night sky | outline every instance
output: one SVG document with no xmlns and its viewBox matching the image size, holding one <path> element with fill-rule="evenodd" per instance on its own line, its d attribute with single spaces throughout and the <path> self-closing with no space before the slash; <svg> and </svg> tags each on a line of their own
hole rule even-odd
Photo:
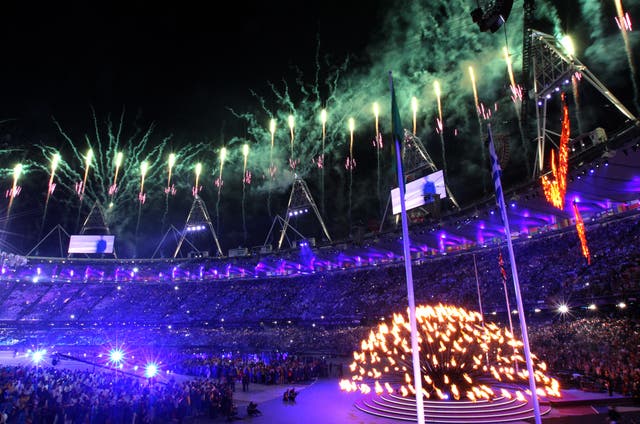
<svg viewBox="0 0 640 424">
<path fill-rule="evenodd" d="M 156 121 L 161 131 L 173 133 L 186 140 L 218 135 L 225 122 L 229 133 L 234 124 L 227 107 L 251 107 L 250 90 L 264 90 L 268 81 L 276 81 L 291 76 L 290 65 L 296 65 L 311 72 L 318 37 L 326 51 L 340 61 L 348 54 L 361 55 L 369 39 L 368 28 L 376 26 L 376 2 L 321 2 L 306 4 L 288 1 L 271 3 L 226 2 L 223 9 L 201 4 L 133 1 L 129 2 L 98 2 L 38 7 L 18 1 L 3 13 L 1 33 L 3 41 L 2 115 L 48 128 L 52 114 L 64 123 L 82 124 L 88 118 L 88 105 L 93 105 L 100 114 L 119 113 L 123 106 L 146 121 Z"/>
<path fill-rule="evenodd" d="M 292 175 L 286 164 L 289 154 L 286 115 L 296 114 L 296 153 L 302 161 L 296 171 L 308 182 L 316 203 L 320 203 L 319 170 L 311 161 L 319 156 L 319 109 L 326 106 L 331 116 L 325 163 L 326 204 L 325 219 L 334 239 L 347 238 L 355 225 L 376 226 L 393 179 L 390 170 L 387 71 L 394 70 L 405 127 L 411 127 L 410 95 L 420 97 L 419 135 L 441 169 L 441 141 L 435 129 L 434 79 L 442 81 L 447 163 L 450 183 L 460 202 L 468 203 L 488 193 L 478 185 L 484 171 L 476 117 L 466 71 L 468 65 L 478 66 L 480 97 L 486 105 L 501 105 L 494 126 L 513 139 L 506 183 L 521 181 L 524 167 L 522 140 L 509 102 L 508 79 L 500 50 L 507 36 L 513 55 L 515 72 L 520 70 L 522 44 L 522 3 L 516 1 L 505 32 L 481 33 L 468 15 L 476 2 L 459 1 L 417 2 L 231 2 L 224 4 L 128 2 L 93 2 L 68 5 L 9 3 L 0 17 L 0 37 L 3 47 L 0 109 L 3 177 L 3 191 L 11 186 L 13 164 L 25 162 L 23 190 L 15 200 L 5 245 L 25 254 L 41 235 L 59 223 L 73 234 L 95 199 L 108 204 L 107 187 L 113 173 L 113 153 L 106 148 L 108 118 L 116 130 L 123 115 L 122 146 L 128 143 L 131 153 L 152 125 L 142 149 L 131 160 L 117 206 L 108 217 L 118 238 L 133 246 L 144 235 L 150 251 L 170 223 L 181 229 L 190 205 L 194 162 L 203 161 L 202 193 L 225 250 L 241 245 L 252 246 L 263 243 L 274 215 L 285 213 Z M 582 59 L 631 105 L 628 61 L 609 6 L 587 0 L 581 2 L 538 3 L 539 29 L 549 33 L 575 30 L 580 34 Z M 95 150 L 101 136 L 104 162 L 100 177 L 97 166 L 86 183 L 91 192 L 78 212 L 78 197 L 73 188 L 84 171 L 82 160 L 88 143 Z M 59 151 L 69 166 L 52 197 L 44 226 L 32 224 L 42 219 L 46 193 L 50 152 Z M 178 193 L 166 204 L 163 189 L 167 153 L 182 149 L 190 160 L 175 171 Z M 585 130 L 600 125 L 597 111 L 607 108 L 604 102 L 586 88 L 580 97 Z M 381 132 L 387 135 L 380 173 L 376 170 L 377 153 L 371 146 L 373 131 L 372 101 L 381 102 Z M 268 189 L 268 119 L 278 120 L 275 160 L 280 164 L 276 184 Z M 147 201 L 140 209 L 136 197 L 139 162 L 146 158 L 156 165 L 147 182 Z M 346 125 L 349 115 L 357 120 L 355 156 L 359 162 L 351 176 L 344 166 L 350 140 Z M 253 170 L 253 178 L 242 196 L 242 162 L 239 150 L 244 142 L 252 145 L 248 168 Z M 220 195 L 214 183 L 220 169 L 216 158 L 223 144 L 231 151 Z M 639 6 L 636 0 L 624 4 L 633 13 Z M 637 52 L 638 36 L 631 32 L 631 45 Z M 272 213 L 266 213 L 267 189 Z M 612 128 L 620 125 L 617 119 L 609 119 Z"/>
</svg>

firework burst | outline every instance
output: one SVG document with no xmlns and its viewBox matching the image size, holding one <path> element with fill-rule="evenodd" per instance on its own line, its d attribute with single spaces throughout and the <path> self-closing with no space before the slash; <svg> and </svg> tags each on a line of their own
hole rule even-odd
<svg viewBox="0 0 640 424">
<path fill-rule="evenodd" d="M 495 391 L 487 383 L 488 379 L 506 383 L 528 382 L 528 373 L 525 366 L 517 370 L 516 363 L 525 361 L 519 352 L 523 344 L 508 331 L 493 323 L 483 323 L 480 313 L 438 303 L 438 306 L 420 306 L 416 308 L 421 372 L 423 379 L 423 393 L 425 397 L 439 399 L 457 399 L 466 398 L 472 401 L 483 399 L 490 400 L 500 395 L 510 397 L 511 393 L 503 389 Z M 354 360 L 350 367 L 352 377 L 339 382 L 343 391 L 359 391 L 363 393 L 374 391 L 378 394 L 385 392 L 391 393 L 397 390 L 404 396 L 415 394 L 411 356 L 410 335 L 410 324 L 405 314 L 394 314 L 393 321 L 390 326 L 385 323 L 380 324 L 376 331 L 371 331 L 368 339 L 362 340 L 360 350 L 353 353 Z M 558 381 L 545 375 L 547 364 L 538 361 L 534 366 L 538 395 L 560 397 Z M 515 397 L 524 397 L 523 393 L 516 390 Z"/>
<path fill-rule="evenodd" d="M 127 135 L 124 111 L 120 116 L 119 121 L 114 122 L 109 118 L 102 122 L 98 120 L 94 110 L 92 113 L 93 127 L 90 132 L 79 137 L 80 142 L 57 121 L 54 122 L 63 141 L 59 146 L 37 145 L 45 160 L 38 158 L 29 159 L 27 164 L 30 169 L 45 172 L 49 175 L 48 196 L 63 205 L 69 206 L 80 203 L 80 208 L 97 202 L 106 206 L 105 217 L 112 230 L 120 234 L 134 233 L 136 222 L 136 209 L 143 200 L 147 204 L 151 203 L 154 207 L 165 199 L 165 189 L 162 175 L 166 158 L 170 149 L 170 136 L 158 139 L 153 135 L 154 127 L 153 123 L 145 129 L 134 129 L 131 135 Z M 177 159 L 173 167 L 174 174 L 189 175 L 186 171 L 188 163 L 206 151 L 203 143 L 192 143 L 175 152 Z M 189 185 L 185 177 L 185 181 L 172 179 L 172 194 L 181 189 L 187 192 Z M 141 165 L 146 161 L 144 191 L 141 197 Z M 55 171 L 55 185 L 53 178 Z"/>
</svg>

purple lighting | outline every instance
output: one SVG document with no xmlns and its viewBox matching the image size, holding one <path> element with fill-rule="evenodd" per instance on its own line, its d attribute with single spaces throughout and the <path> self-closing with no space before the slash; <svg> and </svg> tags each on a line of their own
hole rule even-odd
<svg viewBox="0 0 640 424">
<path fill-rule="evenodd" d="M 159 369 L 157 364 L 152 362 L 145 365 L 144 375 L 148 378 L 152 378 L 156 376 L 158 373 Z"/>
<path fill-rule="evenodd" d="M 32 360 L 35 365 L 39 365 L 43 360 L 47 352 L 45 349 L 38 349 L 40 350 L 33 351 L 31 355 Z"/>
<path fill-rule="evenodd" d="M 120 365 L 124 358 L 124 353 L 121 349 L 117 348 L 116 348 L 109 350 L 109 361 L 114 364 L 116 365 Z"/>
</svg>

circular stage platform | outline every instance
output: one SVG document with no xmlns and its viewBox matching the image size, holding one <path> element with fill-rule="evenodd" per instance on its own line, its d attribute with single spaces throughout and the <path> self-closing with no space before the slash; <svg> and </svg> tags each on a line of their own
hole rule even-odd
<svg viewBox="0 0 640 424">
<path fill-rule="evenodd" d="M 425 420 L 430 423 L 446 423 L 450 424 L 477 423 L 502 423 L 525 420 L 534 417 L 533 406 L 529 399 L 523 401 L 515 398 L 497 397 L 491 401 L 481 400 L 475 402 L 448 400 L 439 401 L 435 400 L 424 400 Z M 357 401 L 355 407 L 364 412 L 378 417 L 400 421 L 417 422 L 415 398 L 402 396 L 394 394 L 384 394 L 368 396 Z M 540 404 L 540 410 L 542 415 L 548 414 L 552 407 L 548 404 Z"/>
</svg>

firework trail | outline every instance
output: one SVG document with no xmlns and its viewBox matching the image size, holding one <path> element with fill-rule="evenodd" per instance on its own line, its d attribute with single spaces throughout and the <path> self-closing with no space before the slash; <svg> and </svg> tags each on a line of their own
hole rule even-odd
<svg viewBox="0 0 640 424">
<path fill-rule="evenodd" d="M 474 70 L 473 66 L 469 66 L 468 69 L 472 86 L 474 98 L 474 104 L 476 112 L 478 124 L 479 138 L 481 148 L 482 156 L 482 163 L 485 164 L 487 159 L 486 156 L 486 150 L 484 147 L 484 140 L 482 118 L 482 114 L 479 99 Z M 483 194 L 486 190 L 487 180 L 485 172 L 482 172 L 482 186 Z"/>
<path fill-rule="evenodd" d="M 12 188 L 6 191 L 5 196 L 9 198 L 9 202 L 4 223 L 3 233 L 7 232 L 6 231 L 6 227 L 10 219 L 11 211 L 14 199 L 19 195 L 21 191 L 21 187 L 18 185 L 18 181 L 23 171 L 23 164 L 16 164 L 13 169 L 13 181 Z"/>
<path fill-rule="evenodd" d="M 278 82 L 268 81 L 263 88 L 250 90 L 258 106 L 250 111 L 231 111 L 235 116 L 246 122 L 247 133 L 256 141 L 252 148 L 252 167 L 267 176 L 270 163 L 288 164 L 278 179 L 259 181 L 251 188 L 254 194 L 269 190 L 273 193 L 286 191 L 295 174 L 303 179 L 318 168 L 318 158 L 324 158 L 320 178 L 330 162 L 340 165 L 329 168 L 333 178 L 347 180 L 349 169 L 343 165 L 346 139 L 342 133 L 349 117 L 359 120 L 371 119 L 369 106 L 375 98 L 387 98 L 387 87 L 383 77 L 391 68 L 403 70 L 396 76 L 402 80 L 402 92 L 397 92 L 402 113 L 409 113 L 411 93 L 433 93 L 429 87 L 435 79 L 444 87 L 458 87 L 469 65 L 473 64 L 477 75 L 483 75 L 475 91 L 495 93 L 488 103 L 502 105 L 512 101 L 510 93 L 503 91 L 505 63 L 500 53 L 506 39 L 475 31 L 466 31 L 461 24 L 443 25 L 442 22 L 467 22 L 469 17 L 461 11 L 469 9 L 461 0 L 437 0 L 426 3 L 401 4 L 380 25 L 391 30 L 378 39 L 374 39 L 365 52 L 371 60 L 367 66 L 351 69 L 351 57 L 336 65 L 329 54 L 321 56 L 317 51 L 313 82 L 307 82 L 298 68 L 291 67 L 292 78 L 285 76 Z M 523 126 L 511 118 L 513 111 L 509 108 L 482 108 L 479 100 L 475 102 L 476 117 L 469 119 L 473 114 L 467 90 L 447 90 L 447 121 L 455 124 L 460 139 L 477 138 L 477 117 L 492 114 L 506 138 L 523 137 Z M 479 182 L 486 171 L 480 162 L 486 160 L 486 150 L 478 143 L 469 143 L 463 147 L 453 144 L 444 149 L 443 172 L 452 171 L 448 177 L 448 184 L 452 191 L 474 179 Z M 522 45 L 522 9 L 514 7 L 509 21 L 510 31 L 506 34 L 508 46 L 517 46 L 511 53 L 515 57 L 521 57 L 517 47 Z M 285 124 L 293 113 L 296 125 L 294 138 L 283 131 L 274 135 L 282 140 L 269 150 L 269 128 L 263 124 L 269 117 Z M 381 149 L 379 173 L 362 174 L 365 184 L 395 187 L 386 166 L 389 160 Z M 558 35 L 563 26 L 553 5 L 541 0 L 536 7 L 536 17 L 552 26 Z M 509 172 L 518 173 L 514 178 L 531 178 L 522 165 L 531 166 L 524 153 L 512 157 L 514 163 Z M 332 126 L 309 125 L 317 120 L 317 113 L 324 108 L 331 111 Z M 426 146 L 444 144 L 442 131 L 438 127 L 438 134 L 421 134 Z M 336 201 L 333 212 L 336 217 L 347 215 L 347 198 Z M 351 202 L 354 214 L 363 199 L 354 195 Z M 320 143 L 298 143 L 297 140 L 325 140 L 324 148 Z M 374 143 L 379 144 L 383 128 L 376 131 Z M 519 64 L 514 61 L 512 72 L 517 74 Z M 443 117 L 438 115 L 438 126 L 443 127 Z M 469 166 L 454 166 L 453 159 Z M 294 170 L 290 160 L 293 155 L 296 160 Z M 377 193 L 387 193 L 385 187 Z M 485 175 L 485 186 L 489 181 Z M 448 155 L 451 163 L 446 164 Z"/>
<path fill-rule="evenodd" d="M 525 150 L 525 158 L 529 158 L 529 143 L 526 142 L 521 117 L 521 107 L 523 99 L 523 91 L 521 86 L 516 83 L 512 64 L 511 55 L 507 46 L 503 46 L 503 51 L 509 77 L 510 85 L 511 99 L 513 103 L 518 124 L 518 128 L 521 142 Z M 530 166 L 528 160 L 525 160 L 526 169 L 528 175 L 530 172 Z"/>
<path fill-rule="evenodd" d="M 52 172 L 47 162 L 57 153 L 61 156 L 56 169 L 55 196 L 62 206 L 70 207 L 76 203 L 76 196 L 86 198 L 84 204 L 97 202 L 108 206 L 105 210 L 105 217 L 112 233 L 116 233 L 121 240 L 134 242 L 136 211 L 139 201 L 139 169 L 144 157 L 148 164 L 148 172 L 145 179 L 146 192 L 145 201 L 153 207 L 160 207 L 163 197 L 164 184 L 161 175 L 164 159 L 168 153 L 168 143 L 170 137 L 156 139 L 153 133 L 155 125 L 151 124 L 146 129 L 134 128 L 133 132 L 125 128 L 125 115 L 124 110 L 115 124 L 109 117 L 100 123 L 92 108 L 93 133 L 91 137 L 85 134 L 81 136 L 82 144 L 77 143 L 71 133 L 67 132 L 57 120 L 53 121 L 62 139 L 61 145 L 57 146 L 38 144 L 38 149 L 42 152 L 44 160 L 37 158 L 29 160 L 28 166 L 48 173 Z M 193 143 L 180 148 L 176 153 L 184 162 L 192 160 L 203 153 L 207 147 L 202 143 Z M 93 152 L 89 173 L 84 167 L 83 172 L 87 174 L 86 181 L 78 169 L 78 163 L 87 163 L 86 146 Z M 174 171 L 181 172 L 183 167 L 175 166 Z M 188 183 L 184 180 L 182 187 L 188 187 Z"/>
<path fill-rule="evenodd" d="M 147 161 L 140 162 L 140 187 L 138 195 L 138 211 L 136 227 L 135 234 L 135 239 L 138 240 L 139 229 L 140 223 L 141 218 L 142 206 L 145 202 L 146 198 L 145 190 L 144 192 L 145 177 L 148 171 L 148 166 L 149 166 Z M 136 243 L 136 250 L 139 243 Z M 137 258 L 137 250 L 135 255 Z"/>
<path fill-rule="evenodd" d="M 417 120 L 418 102 L 416 97 L 415 96 L 411 98 L 411 105 L 413 120 L 413 133 L 414 137 L 416 135 L 417 125 Z"/>
<path fill-rule="evenodd" d="M 271 200 L 273 185 L 273 179 L 276 173 L 276 168 L 273 161 L 273 155 L 274 145 L 276 126 L 276 120 L 271 118 L 270 122 L 269 129 L 271 136 L 271 142 L 269 156 L 269 166 L 267 175 L 268 183 L 268 200 L 267 204 L 268 208 L 268 212 L 270 219 L 273 215 L 271 209 Z"/>
<path fill-rule="evenodd" d="M 381 163 L 380 161 L 381 151 L 383 147 L 382 136 L 379 130 L 379 117 L 380 111 L 378 102 L 373 102 L 373 111 L 375 122 L 375 131 L 374 136 L 373 145 L 376 150 L 376 193 L 378 198 L 379 208 L 379 214 L 383 214 L 382 210 L 383 206 L 381 192 Z"/>
<path fill-rule="evenodd" d="M 199 163 L 196 163 L 194 168 L 195 178 L 194 184 L 191 189 L 193 197 L 197 197 L 200 192 L 202 189 L 202 187 L 199 182 L 200 177 L 202 170 L 202 163 L 198 162 Z"/>
<path fill-rule="evenodd" d="M 322 149 L 319 156 L 317 160 L 318 167 L 320 170 L 320 179 L 321 201 L 321 207 L 322 215 L 325 216 L 325 176 L 325 153 L 326 137 L 326 133 L 327 111 L 323 108 L 320 114 L 320 118 L 322 126 Z"/>
<path fill-rule="evenodd" d="M 349 183 L 348 212 L 349 230 L 351 234 L 352 216 L 352 196 L 353 174 L 353 170 L 356 166 L 356 162 L 353 156 L 353 142 L 354 138 L 355 122 L 353 118 L 349 118 L 348 122 L 350 135 L 349 154 L 348 158 L 346 159 L 345 166 L 349 171 Z"/>
<path fill-rule="evenodd" d="M 174 184 L 172 184 L 172 172 L 174 167 L 176 163 L 176 157 L 175 153 L 170 153 L 168 158 L 167 165 L 167 184 L 164 189 L 165 195 L 165 207 L 162 219 L 161 226 L 163 233 L 165 228 L 166 220 L 169 214 L 169 195 L 174 196 L 176 193 L 176 189 Z"/>
<path fill-rule="evenodd" d="M 636 69 L 634 61 L 634 57 L 628 34 L 628 31 L 632 30 L 631 20 L 628 14 L 624 12 L 621 0 L 615 0 L 616 11 L 617 15 L 616 23 L 617 23 L 623 40 L 629 68 L 633 92 L 633 101 L 636 112 L 640 112 L 640 108 L 638 98 L 638 91 Z"/>
<path fill-rule="evenodd" d="M 289 162 L 290 167 L 294 172 L 296 168 L 298 162 L 294 157 L 294 141 L 295 137 L 294 132 L 295 123 L 295 119 L 293 115 L 289 115 L 288 118 L 288 125 L 290 129 L 290 146 L 291 150 Z"/>
<path fill-rule="evenodd" d="M 435 79 L 434 84 L 434 91 L 436 95 L 438 112 L 438 117 L 436 120 L 436 131 L 439 135 L 441 146 L 441 151 L 443 167 L 443 173 L 446 179 L 448 175 L 446 161 L 445 148 L 444 137 L 443 133 L 444 129 L 443 124 L 443 118 L 441 100 L 441 89 L 439 81 Z"/>
<path fill-rule="evenodd" d="M 51 171 L 49 179 L 46 197 L 42 220 L 39 232 L 38 240 L 42 239 L 41 238 L 42 234 L 45 224 L 50 198 L 52 194 L 55 189 L 56 185 L 54 181 L 55 172 L 57 168 L 60 161 L 60 153 L 55 153 L 51 159 Z"/>
<path fill-rule="evenodd" d="M 251 173 L 247 169 L 247 161 L 249 153 L 249 145 L 245 143 L 243 146 L 243 165 L 242 188 L 242 220 L 244 240 L 244 245 L 246 245 L 247 239 L 246 217 L 245 210 L 246 185 L 251 183 Z"/>
<path fill-rule="evenodd" d="M 80 219 L 83 204 L 84 196 L 87 180 L 93 157 L 93 151 L 90 147 L 84 157 L 85 168 L 84 175 L 82 181 L 76 183 L 76 191 L 78 195 L 79 200 L 78 205 L 78 210 L 76 222 L 74 229 L 78 232 Z"/>
<path fill-rule="evenodd" d="M 578 84 L 581 78 L 581 73 L 577 72 L 571 76 L 571 83 L 574 103 L 576 107 L 575 106 L 575 111 L 577 120 L 578 130 L 580 134 L 583 134 L 582 117 L 580 100 L 579 91 L 579 86 Z"/>
<path fill-rule="evenodd" d="M 223 146 L 220 151 L 220 157 L 219 155 L 220 165 L 218 177 L 215 181 L 215 184 L 217 188 L 216 209 L 216 233 L 220 234 L 219 233 L 219 221 L 220 223 L 219 215 L 219 211 L 221 196 L 221 190 L 224 183 L 222 176 L 223 176 L 223 169 L 227 154 L 227 149 Z"/>
<path fill-rule="evenodd" d="M 115 161 L 115 167 L 113 181 L 112 185 L 109 188 L 110 201 L 109 204 L 113 204 L 113 199 L 118 190 L 118 179 L 120 168 L 122 164 L 123 158 L 123 153 L 117 151 Z"/>
</svg>

